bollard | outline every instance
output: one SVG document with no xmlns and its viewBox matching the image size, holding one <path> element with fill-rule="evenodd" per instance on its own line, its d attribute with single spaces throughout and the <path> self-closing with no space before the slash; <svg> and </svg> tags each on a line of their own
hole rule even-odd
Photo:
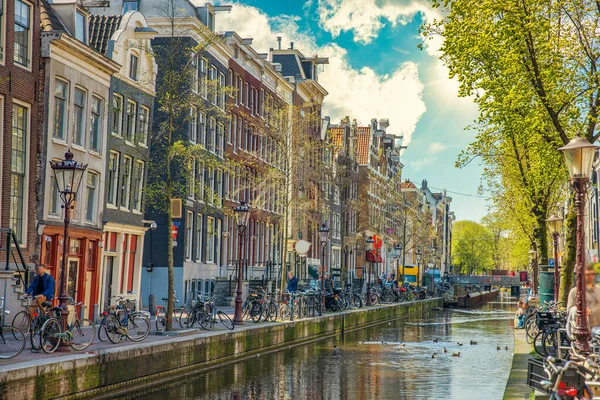
<svg viewBox="0 0 600 400">
<path fill-rule="evenodd" d="M 156 305 L 155 296 L 152 294 L 150 294 L 149 297 L 149 311 L 151 315 L 154 315 L 156 312 Z"/>
</svg>

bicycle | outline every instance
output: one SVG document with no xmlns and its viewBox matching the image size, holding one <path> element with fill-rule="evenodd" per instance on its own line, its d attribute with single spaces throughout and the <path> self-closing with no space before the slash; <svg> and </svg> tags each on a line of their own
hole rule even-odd
<svg viewBox="0 0 600 400">
<path fill-rule="evenodd" d="M 40 346 L 45 353 L 50 354 L 56 351 L 61 341 L 76 351 L 81 351 L 90 346 L 94 339 L 96 334 L 96 330 L 93 321 L 84 318 L 80 319 L 76 310 L 82 306 L 84 302 L 76 302 L 72 297 L 68 297 L 75 309 L 74 317 L 71 323 L 67 324 L 66 330 L 63 330 L 63 323 L 62 318 L 53 317 L 49 319 L 43 324 L 40 335 Z M 52 309 L 57 312 L 62 311 L 58 306 Z"/>
<path fill-rule="evenodd" d="M 125 304 L 133 302 L 135 305 L 135 300 L 128 299 L 123 296 L 116 295 L 111 297 L 116 299 L 117 305 L 110 306 L 107 311 L 103 312 L 103 319 L 99 327 L 98 336 L 101 341 L 105 341 L 106 338 L 115 344 L 120 342 L 124 337 L 134 342 L 139 342 L 145 339 L 149 335 L 150 329 L 150 324 L 149 313 L 142 311 L 130 311 Z M 127 293 L 136 295 L 135 291 Z M 106 336 L 102 337 L 102 331 Z"/>
<path fill-rule="evenodd" d="M 543 380 L 539 383 L 549 393 L 549 400 L 561 400 L 564 398 L 592 398 L 593 396 L 589 387 L 585 382 L 586 376 L 591 376 L 594 380 L 598 374 L 597 367 L 592 369 L 575 361 L 567 361 L 563 366 L 559 366 L 553 357 L 547 357 L 544 369 L 548 376 L 548 380 Z M 577 387 L 572 385 L 564 384 L 563 381 L 564 374 L 570 370 L 574 370 L 576 374 L 580 376 L 579 383 L 584 387 Z"/>
<path fill-rule="evenodd" d="M 40 303 L 38 300 L 38 307 L 41 312 L 31 312 L 29 307 L 17 313 L 13 319 L 12 326 L 18 329 L 30 338 L 30 343 L 33 351 L 40 351 L 41 349 L 39 342 L 39 337 L 43 324 L 49 319 L 53 317 L 60 318 L 62 313 L 58 311 L 53 312 L 52 303 L 48 301 Z M 76 291 L 71 291 L 70 294 L 76 293 Z"/>
<path fill-rule="evenodd" d="M 26 339 L 25 334 L 17 328 L 11 325 L 4 325 L 3 320 L 3 315 L 7 315 L 11 312 L 5 309 L 5 301 L 4 297 L 0 297 L 0 359 L 10 359 L 19 355 L 25 347 Z"/>
<path fill-rule="evenodd" d="M 203 329 L 212 330 L 214 326 L 210 317 L 213 312 L 213 302 L 210 294 L 202 292 L 197 295 L 197 300 L 190 311 L 185 311 L 180 314 L 179 320 L 181 326 L 185 326 L 185 328 L 191 328 L 198 322 Z"/>
<path fill-rule="evenodd" d="M 155 325 L 157 331 L 165 331 L 167 327 L 167 310 L 168 298 L 162 298 L 164 306 L 158 306 L 155 315 Z M 174 307 L 174 310 L 172 314 L 172 318 L 174 318 L 176 312 L 180 312 L 178 319 L 181 319 L 181 312 L 186 308 L 178 307 Z M 176 292 L 174 292 L 174 303 L 180 303 L 176 296 Z"/>
</svg>

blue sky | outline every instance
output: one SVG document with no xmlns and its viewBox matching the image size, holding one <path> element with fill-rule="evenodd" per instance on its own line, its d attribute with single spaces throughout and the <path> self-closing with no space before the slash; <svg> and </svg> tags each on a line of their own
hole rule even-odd
<svg viewBox="0 0 600 400">
<path fill-rule="evenodd" d="M 474 132 L 464 130 L 477 116 L 477 110 L 470 99 L 462 99 L 457 96 L 457 83 L 449 79 L 447 71 L 439 59 L 440 41 L 427 42 L 423 51 L 416 48 L 422 41 L 417 32 L 421 22 L 439 17 L 438 11 L 430 8 L 427 0 L 287 0 L 283 1 L 263 0 L 240 0 L 226 3 L 234 6 L 232 12 L 217 15 L 217 30 L 236 30 L 241 36 L 254 38 L 254 47 L 260 52 L 266 52 L 269 47 L 277 47 L 276 36 L 283 36 L 283 45 L 287 47 L 294 40 L 295 47 L 307 55 L 317 54 L 331 59 L 320 75 L 320 82 L 330 93 L 324 102 L 325 115 L 330 114 L 334 123 L 346 115 L 365 124 L 372 118 L 390 118 L 389 132 L 404 135 L 408 148 L 403 154 L 404 176 L 419 184 L 424 179 L 428 180 L 430 187 L 447 189 L 453 198 L 452 206 L 458 220 L 479 220 L 486 212 L 486 200 L 477 195 L 481 171 L 480 167 L 475 161 L 463 169 L 454 168 L 457 156 L 474 138 Z"/>
</svg>

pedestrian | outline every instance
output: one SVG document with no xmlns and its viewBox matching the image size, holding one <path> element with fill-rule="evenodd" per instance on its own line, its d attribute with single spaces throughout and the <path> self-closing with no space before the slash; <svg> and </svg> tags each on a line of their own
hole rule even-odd
<svg viewBox="0 0 600 400">
<path fill-rule="evenodd" d="M 293 271 L 289 271 L 288 274 L 288 281 L 287 290 L 289 293 L 293 293 L 297 291 L 298 281 L 297 276 L 296 278 Z"/>
<path fill-rule="evenodd" d="M 590 328 L 596 327 L 600 326 L 600 288 L 595 283 L 595 278 L 596 274 L 593 265 L 589 264 L 585 266 L 584 270 L 586 289 L 587 315 L 588 315 Z M 567 305 L 570 315 L 576 311 L 575 299 L 576 301 L 576 287 L 573 287 L 569 293 Z"/>
<path fill-rule="evenodd" d="M 523 329 L 524 327 L 525 310 L 524 303 L 521 299 L 518 303 L 518 309 L 515 316 L 517 317 L 518 321 L 518 323 L 515 329 Z"/>
<path fill-rule="evenodd" d="M 41 310 L 41 304 L 54 298 L 55 290 L 55 279 L 48 273 L 46 273 L 46 267 L 42 264 L 36 265 L 36 275 L 25 293 L 24 298 L 31 296 L 32 299 L 29 308 L 31 313 L 36 313 L 38 306 Z"/>
<path fill-rule="evenodd" d="M 330 291 L 333 290 L 333 281 L 329 273 L 325 275 L 324 286 L 326 291 Z"/>
</svg>

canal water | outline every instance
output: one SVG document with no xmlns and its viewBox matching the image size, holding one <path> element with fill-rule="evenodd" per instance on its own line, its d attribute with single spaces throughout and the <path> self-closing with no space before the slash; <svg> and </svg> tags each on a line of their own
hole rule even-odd
<svg viewBox="0 0 600 400">
<path fill-rule="evenodd" d="M 288 349 L 186 376 L 163 386 L 155 392 L 143 395 L 145 399 L 209 399 L 213 400 L 248 399 L 420 399 L 494 400 L 502 398 L 511 365 L 513 348 L 512 321 L 516 303 L 510 301 L 489 303 L 478 310 L 441 310 L 348 333 L 343 338 L 331 339 Z"/>
</svg>

